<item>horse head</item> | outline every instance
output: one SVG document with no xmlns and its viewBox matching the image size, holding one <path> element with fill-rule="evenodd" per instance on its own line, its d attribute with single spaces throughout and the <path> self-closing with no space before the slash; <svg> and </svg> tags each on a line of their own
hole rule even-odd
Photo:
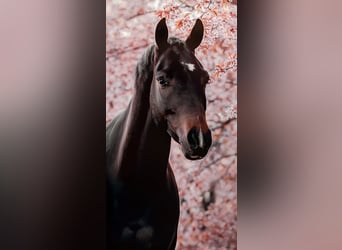
<svg viewBox="0 0 342 250">
<path fill-rule="evenodd" d="M 150 95 L 150 105 L 153 118 L 157 125 L 164 124 L 168 133 L 174 140 L 180 144 L 185 157 L 192 160 L 202 159 L 207 153 L 212 143 L 211 133 L 208 127 L 205 114 L 206 110 L 206 101 L 205 90 L 206 86 L 209 81 L 209 75 L 195 55 L 195 50 L 200 44 L 203 38 L 204 30 L 203 23 L 198 18 L 189 35 L 185 41 L 173 37 L 169 37 L 165 17 L 157 25 L 155 33 L 154 69 Z"/>
</svg>

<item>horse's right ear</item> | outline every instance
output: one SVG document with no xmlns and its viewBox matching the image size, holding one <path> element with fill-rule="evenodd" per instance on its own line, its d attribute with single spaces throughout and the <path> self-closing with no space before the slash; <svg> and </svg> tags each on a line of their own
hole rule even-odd
<svg viewBox="0 0 342 250">
<path fill-rule="evenodd" d="M 155 34 L 155 41 L 157 46 L 160 51 L 164 50 L 167 46 L 168 45 L 167 41 L 168 37 L 168 29 L 166 23 L 166 19 L 164 18 L 160 20 L 156 27 Z"/>
</svg>

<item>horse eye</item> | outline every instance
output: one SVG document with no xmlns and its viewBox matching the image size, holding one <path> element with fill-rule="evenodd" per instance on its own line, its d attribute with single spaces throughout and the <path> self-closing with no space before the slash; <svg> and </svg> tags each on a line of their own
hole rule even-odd
<svg viewBox="0 0 342 250">
<path fill-rule="evenodd" d="M 166 86 L 170 83 L 163 77 L 159 77 L 158 79 L 157 77 L 157 80 L 161 85 Z"/>
</svg>

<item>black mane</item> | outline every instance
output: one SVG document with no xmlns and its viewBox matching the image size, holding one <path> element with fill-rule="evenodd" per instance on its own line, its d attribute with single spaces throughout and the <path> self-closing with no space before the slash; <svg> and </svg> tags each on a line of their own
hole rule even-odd
<svg viewBox="0 0 342 250">
<path fill-rule="evenodd" d="M 154 56 L 155 45 L 150 45 L 146 50 L 143 55 L 138 62 L 137 66 L 136 67 L 136 79 L 138 79 L 138 78 L 142 80 L 142 82 L 148 82 L 152 81 L 153 76 Z"/>
</svg>

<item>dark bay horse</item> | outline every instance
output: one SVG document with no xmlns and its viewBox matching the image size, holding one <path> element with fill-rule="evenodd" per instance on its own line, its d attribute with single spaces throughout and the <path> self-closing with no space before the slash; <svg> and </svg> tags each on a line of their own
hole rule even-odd
<svg viewBox="0 0 342 250">
<path fill-rule="evenodd" d="M 201 20 L 197 20 L 189 36 L 185 41 L 169 36 L 165 18 L 158 23 L 155 32 L 155 45 L 150 46 L 137 64 L 135 78 L 134 94 L 127 108 L 121 113 L 106 127 L 106 156 L 108 233 L 107 237 L 108 249 L 123 249 L 127 250 L 146 249 L 158 249 L 162 250 L 175 249 L 176 244 L 179 213 L 179 203 L 178 190 L 172 170 L 168 162 L 170 150 L 171 137 L 179 143 L 186 158 L 192 160 L 201 159 L 206 155 L 211 145 L 211 133 L 208 128 L 205 115 L 206 107 L 205 87 L 209 80 L 209 75 L 195 56 L 195 50 L 200 44 L 203 38 L 204 28 Z"/>
</svg>

